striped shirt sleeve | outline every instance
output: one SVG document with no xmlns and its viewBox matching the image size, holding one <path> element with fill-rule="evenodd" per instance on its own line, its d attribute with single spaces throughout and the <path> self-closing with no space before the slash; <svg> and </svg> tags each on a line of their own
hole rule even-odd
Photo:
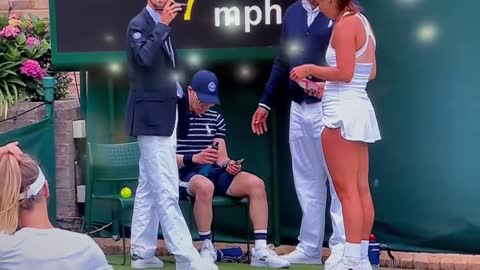
<svg viewBox="0 0 480 270">
<path fill-rule="evenodd" d="M 224 117 L 219 113 L 216 120 L 216 129 L 215 138 L 219 138 L 224 139 L 226 136 L 226 123 Z"/>
</svg>

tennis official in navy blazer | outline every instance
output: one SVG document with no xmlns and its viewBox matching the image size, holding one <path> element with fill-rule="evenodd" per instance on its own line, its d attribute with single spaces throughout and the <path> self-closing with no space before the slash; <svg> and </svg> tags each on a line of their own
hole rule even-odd
<svg viewBox="0 0 480 270">
<path fill-rule="evenodd" d="M 181 73 L 178 67 L 178 58 L 170 34 L 172 30 L 170 26 L 159 22 L 160 14 L 155 13 L 156 20 L 146 8 L 130 22 L 128 32 L 128 48 L 127 52 L 128 62 L 128 74 L 130 82 L 130 93 L 128 102 L 127 125 L 129 136 L 171 136 L 175 128 L 176 116 L 176 109 L 178 104 L 179 136 L 185 135 L 188 131 L 189 112 L 188 107 L 188 97 L 178 84 L 177 79 Z"/>
<path fill-rule="evenodd" d="M 179 206 L 178 169 L 176 161 L 176 149 L 177 137 L 187 133 L 189 117 L 188 94 L 185 93 L 177 80 L 179 76 L 178 60 L 173 41 L 171 37 L 172 31 L 170 24 L 181 10 L 180 5 L 168 0 L 148 0 L 146 8 L 130 21 L 127 32 L 127 55 L 130 86 L 126 124 L 129 136 L 137 137 L 140 149 L 139 174 L 138 186 L 136 191 L 132 222 L 131 241 L 132 269 L 163 268 L 163 262 L 155 256 L 159 223 L 162 229 L 167 248 L 176 258 L 176 269 L 195 270 L 193 269 L 212 270 L 219 269 L 214 264 L 202 259 L 192 243 L 192 238 Z"/>
</svg>

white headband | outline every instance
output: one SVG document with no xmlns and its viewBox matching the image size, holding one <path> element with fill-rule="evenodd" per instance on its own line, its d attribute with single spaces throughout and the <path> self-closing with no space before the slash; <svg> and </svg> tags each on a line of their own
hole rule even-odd
<svg viewBox="0 0 480 270">
<path fill-rule="evenodd" d="M 37 179 L 30 185 L 26 188 L 26 191 L 22 192 L 19 196 L 19 201 L 24 200 L 22 199 L 27 199 L 38 194 L 45 184 L 46 180 L 46 179 L 40 168 L 40 167 L 37 166 L 39 171 L 39 174 Z"/>
</svg>

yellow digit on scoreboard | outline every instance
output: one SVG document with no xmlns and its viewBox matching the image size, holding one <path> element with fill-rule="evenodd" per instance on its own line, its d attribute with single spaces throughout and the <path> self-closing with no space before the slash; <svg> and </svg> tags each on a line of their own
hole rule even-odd
<svg viewBox="0 0 480 270">
<path fill-rule="evenodd" d="M 187 9 L 184 15 L 184 20 L 187 21 L 191 20 L 191 14 L 192 10 L 195 0 L 188 0 L 187 5 Z"/>
</svg>

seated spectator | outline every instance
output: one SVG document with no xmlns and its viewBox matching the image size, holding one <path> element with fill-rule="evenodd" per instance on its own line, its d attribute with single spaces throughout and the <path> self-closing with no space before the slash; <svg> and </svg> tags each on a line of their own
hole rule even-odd
<svg viewBox="0 0 480 270">
<path fill-rule="evenodd" d="M 54 228 L 48 217 L 47 202 L 50 192 L 47 181 L 39 166 L 29 157 L 23 154 L 15 142 L 0 148 L 0 269 L 17 270 L 33 269 L 38 270 L 64 269 L 79 270 L 104 270 L 113 269 L 108 263 L 106 258 L 99 246 L 89 236 L 60 229 Z"/>
</svg>

